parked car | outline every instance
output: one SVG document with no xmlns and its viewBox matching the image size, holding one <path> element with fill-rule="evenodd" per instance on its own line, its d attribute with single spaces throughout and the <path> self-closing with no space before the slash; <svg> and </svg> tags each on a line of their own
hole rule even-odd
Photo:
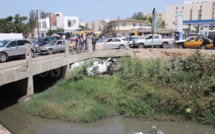
<svg viewBox="0 0 215 134">
<path fill-rule="evenodd" d="M 213 45 L 215 48 L 215 35 L 208 35 L 208 38 L 212 40 L 213 40 L 214 45 Z"/>
<path fill-rule="evenodd" d="M 48 42 L 55 40 L 59 40 L 61 38 L 57 36 L 48 36 L 46 37 L 40 37 L 34 40 L 33 43 L 35 44 L 36 52 L 40 52 L 42 46 L 46 45 Z"/>
<path fill-rule="evenodd" d="M 191 36 L 193 37 L 189 37 L 183 40 L 180 40 L 175 42 L 175 46 L 181 49 L 184 48 L 199 48 L 204 49 L 209 48 L 213 46 L 213 41 L 205 37 L 195 36 Z"/>
<path fill-rule="evenodd" d="M 103 49 L 115 49 L 119 48 L 120 49 L 124 49 L 129 47 L 129 45 L 128 41 L 122 40 L 124 39 L 112 38 L 104 38 L 100 39 L 99 41 L 97 41 L 96 45 L 103 45 Z"/>
<path fill-rule="evenodd" d="M 61 52 L 65 51 L 65 41 L 63 40 L 54 40 L 45 45 L 41 47 L 40 54 L 49 54 L 49 55 L 57 52 Z"/>
<path fill-rule="evenodd" d="M 129 45 L 129 47 L 132 47 L 135 40 L 139 39 L 143 39 L 145 37 L 143 36 L 130 36 L 132 37 L 128 37 Z"/>
<path fill-rule="evenodd" d="M 108 73 L 111 74 L 119 69 L 119 67 L 117 63 L 117 60 L 112 58 L 108 58 L 107 60 L 103 60 L 96 58 L 92 58 L 94 59 L 91 59 L 83 61 L 77 62 L 75 63 L 70 66 L 71 70 L 75 70 L 76 68 L 81 67 L 85 65 L 87 66 L 87 69 L 86 69 L 89 76 L 95 75 L 94 74 L 95 72 L 94 71 L 96 68 L 96 71 L 100 74 Z"/>
<path fill-rule="evenodd" d="M 162 48 L 167 48 L 169 45 L 174 44 L 174 38 L 161 38 L 163 37 L 159 34 L 155 34 L 154 37 L 154 42 L 153 46 L 158 46 Z M 130 47 L 142 48 L 150 46 L 152 46 L 152 34 L 148 35 L 142 38 L 143 39 L 138 39 L 134 40 L 133 45 Z"/>
<path fill-rule="evenodd" d="M 0 62 L 6 62 L 9 58 L 13 57 L 24 56 L 26 53 L 25 43 L 30 43 L 31 47 L 31 57 L 34 57 L 35 50 L 34 45 L 33 43 L 27 40 L 23 39 L 18 39 L 16 40 L 1 40 L 0 43 Z"/>
</svg>

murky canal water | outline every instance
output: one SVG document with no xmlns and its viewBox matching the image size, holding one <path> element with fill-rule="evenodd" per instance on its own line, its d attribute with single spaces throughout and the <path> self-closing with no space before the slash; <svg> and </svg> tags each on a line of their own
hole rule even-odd
<svg viewBox="0 0 215 134">
<path fill-rule="evenodd" d="M 16 105 L 11 106 L 0 111 L 0 122 L 9 129 L 12 133 L 17 134 L 131 134 L 141 131 L 147 134 L 153 133 L 152 130 L 160 130 L 167 134 L 215 134 L 215 129 L 207 126 L 201 125 L 195 123 L 185 122 L 180 123 L 178 122 L 169 122 L 147 121 L 141 121 L 134 119 L 124 119 L 120 117 L 117 117 L 109 119 L 101 120 L 93 123 L 87 124 L 80 124 L 65 122 L 58 120 L 49 120 L 32 116 L 23 112 L 20 108 L 18 104 L 14 104 Z M 156 127 L 151 126 L 157 126 Z"/>
</svg>

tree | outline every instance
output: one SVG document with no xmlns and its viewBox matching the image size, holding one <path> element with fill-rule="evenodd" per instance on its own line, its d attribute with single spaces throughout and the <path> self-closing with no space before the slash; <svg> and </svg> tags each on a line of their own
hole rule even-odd
<svg viewBox="0 0 215 134">
<path fill-rule="evenodd" d="M 152 17 L 148 17 L 147 20 L 148 21 L 150 26 L 152 26 Z"/>
<path fill-rule="evenodd" d="M 116 32 L 115 32 L 111 29 L 111 25 L 105 25 L 103 29 L 101 34 L 108 37 L 116 37 L 117 36 Z"/>
<path fill-rule="evenodd" d="M 132 17 L 134 19 L 138 18 L 137 17 L 137 14 L 135 12 Z"/>
<path fill-rule="evenodd" d="M 48 17 L 49 15 L 49 13 L 46 13 L 42 11 L 40 14 L 40 19 L 44 19 Z"/>
<path fill-rule="evenodd" d="M 36 11 L 32 10 L 29 12 L 29 20 L 28 24 L 29 32 L 33 32 L 35 30 L 36 26 L 37 15 Z"/>
<path fill-rule="evenodd" d="M 168 25 L 164 22 L 166 21 L 161 21 L 163 22 L 159 23 L 159 28 L 166 29 L 164 28 Z"/>
<path fill-rule="evenodd" d="M 134 13 L 134 15 L 130 18 L 140 20 L 145 20 L 143 21 L 147 20 L 147 17 L 142 14 L 144 13 L 140 12 L 136 12 L 138 13 Z"/>
<path fill-rule="evenodd" d="M 143 18 L 143 13 L 142 12 L 138 12 L 136 16 L 137 21 L 138 20 L 142 20 Z"/>
<path fill-rule="evenodd" d="M 55 33 L 60 32 L 64 32 L 64 29 L 60 28 L 57 28 L 57 30 L 48 30 L 47 35 L 49 35 L 49 36 Z"/>
</svg>

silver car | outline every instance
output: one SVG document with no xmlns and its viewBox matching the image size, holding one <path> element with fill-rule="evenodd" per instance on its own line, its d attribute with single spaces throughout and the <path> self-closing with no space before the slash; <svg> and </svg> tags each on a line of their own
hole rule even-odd
<svg viewBox="0 0 215 134">
<path fill-rule="evenodd" d="M 103 38 L 99 40 L 96 44 L 97 45 L 103 45 L 103 49 L 115 49 L 119 48 L 120 49 L 124 49 L 129 47 L 129 42 L 123 39 L 115 38 Z"/>
<path fill-rule="evenodd" d="M 65 50 L 65 41 L 63 40 L 52 40 L 54 41 L 50 41 L 47 45 L 42 46 L 41 49 L 40 54 L 50 54 L 48 55 L 58 52 L 64 52 Z"/>
<path fill-rule="evenodd" d="M 19 39 L 15 40 L 0 40 L 0 62 L 6 62 L 9 58 L 13 57 L 24 56 L 26 53 L 25 43 L 30 43 L 31 45 L 31 57 L 35 57 L 34 56 L 35 51 L 34 44 L 28 40 L 22 39 Z"/>
</svg>

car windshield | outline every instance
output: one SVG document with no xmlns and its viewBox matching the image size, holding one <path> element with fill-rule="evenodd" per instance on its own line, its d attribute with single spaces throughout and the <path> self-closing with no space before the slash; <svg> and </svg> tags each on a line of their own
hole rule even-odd
<svg viewBox="0 0 215 134">
<path fill-rule="evenodd" d="M 205 38 L 203 39 L 210 40 L 210 39 L 206 37 L 202 37 Z"/>
<path fill-rule="evenodd" d="M 0 43 L 0 47 L 4 47 L 9 41 L 3 40 L 1 40 Z"/>
<path fill-rule="evenodd" d="M 38 44 L 44 41 L 43 40 L 42 38 L 38 38 L 34 40 L 33 41 L 34 44 Z"/>
<path fill-rule="evenodd" d="M 188 37 L 183 40 L 190 40 L 190 38 L 194 38 L 193 35 L 192 37 Z"/>
<path fill-rule="evenodd" d="M 55 45 L 56 41 L 57 40 L 53 40 L 49 42 L 48 41 L 47 45 Z"/>
<path fill-rule="evenodd" d="M 98 40 L 98 43 L 102 43 L 106 41 L 108 39 L 106 38 L 102 38 Z"/>
</svg>

